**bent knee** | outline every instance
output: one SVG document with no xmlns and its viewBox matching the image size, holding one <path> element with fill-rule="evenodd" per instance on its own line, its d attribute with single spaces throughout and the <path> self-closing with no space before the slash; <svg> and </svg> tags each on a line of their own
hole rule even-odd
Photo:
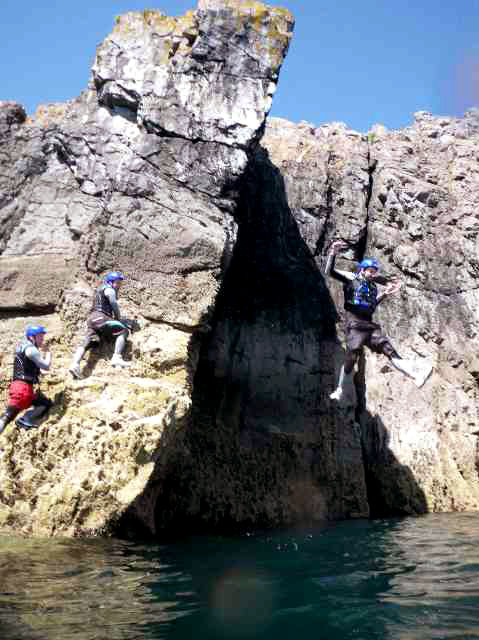
<svg viewBox="0 0 479 640">
<path fill-rule="evenodd" d="M 398 355 L 396 351 L 389 341 L 384 341 L 380 346 L 380 351 L 389 358 L 393 358 L 398 357 Z"/>
</svg>

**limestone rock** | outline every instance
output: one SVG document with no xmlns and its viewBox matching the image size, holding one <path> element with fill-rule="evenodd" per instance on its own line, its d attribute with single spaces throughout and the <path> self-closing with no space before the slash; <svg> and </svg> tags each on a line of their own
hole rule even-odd
<svg viewBox="0 0 479 640">
<path fill-rule="evenodd" d="M 404 284 L 400 295 L 385 301 L 376 314 L 402 355 L 432 360 L 436 368 L 430 381 L 420 390 L 391 367 L 383 356 L 368 354 L 356 378 L 359 393 L 356 414 L 361 423 L 365 467 L 370 508 L 376 515 L 479 508 L 476 433 L 479 424 L 477 380 L 473 358 L 478 346 L 478 274 L 477 221 L 479 174 L 476 168 L 479 149 L 478 121 L 476 112 L 467 113 L 464 119 L 435 117 L 421 111 L 412 126 L 402 131 L 376 130 L 366 137 L 335 124 L 318 128 L 271 119 L 263 141 L 277 167 L 283 172 L 289 204 L 303 237 L 321 266 L 333 238 L 346 240 L 351 248 L 338 261 L 339 267 L 354 270 L 354 260 L 366 255 L 378 256 L 385 276 L 399 278 Z M 340 288 L 333 280 L 329 285 L 337 309 L 341 311 L 342 297 Z M 319 143 L 332 140 L 329 146 Z M 346 198 L 338 197 L 344 190 Z"/>
<path fill-rule="evenodd" d="M 1 528 L 43 535 L 110 532 L 123 513 L 142 494 L 164 457 L 181 448 L 182 432 L 190 419 L 191 392 L 202 338 L 207 331 L 217 292 L 236 240 L 237 223 L 233 216 L 239 196 L 240 181 L 262 131 L 294 24 L 290 13 L 255 3 L 246 8 L 233 5 L 222 11 L 203 7 L 180 18 L 170 18 L 157 11 L 133 12 L 118 18 L 112 33 L 98 48 L 89 86 L 77 99 L 63 105 L 45 105 L 30 119 L 17 103 L 0 103 L 1 168 L 0 175 L 0 312 L 2 316 L 2 390 L 9 380 L 13 349 L 27 322 L 39 319 L 47 326 L 55 367 L 42 384 L 44 392 L 55 400 L 55 409 L 41 429 L 25 433 L 10 425 L 2 436 L 0 515 Z M 128 355 L 134 362 L 130 375 L 110 369 L 108 345 L 91 354 L 84 367 L 85 380 L 74 382 L 66 374 L 74 345 L 80 339 L 94 288 L 104 271 L 119 268 L 128 276 L 120 304 L 123 312 L 139 319 L 140 331 L 133 335 Z M 155 529 L 154 518 L 145 516 L 135 525 Z"/>
<path fill-rule="evenodd" d="M 14 346 L 29 321 L 45 323 L 54 364 L 41 386 L 56 405 L 42 427 L 25 433 L 10 425 L 0 439 L 0 529 L 38 535 L 157 535 L 165 531 L 231 530 L 342 518 L 479 508 L 477 457 L 479 368 L 475 358 L 479 340 L 478 257 L 479 116 L 474 110 L 461 119 L 417 113 L 413 125 L 399 132 L 376 126 L 365 136 L 337 123 L 320 126 L 266 118 L 294 23 L 289 12 L 248 0 L 201 0 L 197 10 L 172 19 L 157 11 L 132 12 L 118 18 L 112 34 L 99 46 L 88 88 L 76 99 L 62 105 L 46 105 L 31 119 L 17 103 L 0 102 L 0 291 L 2 391 L 10 376 Z M 345 405 L 339 407 L 329 399 L 343 359 L 340 286 L 323 278 L 322 267 L 331 242 L 338 237 L 348 243 L 338 265 L 352 270 L 363 255 L 377 255 L 385 277 L 403 280 L 402 292 L 379 307 L 378 317 L 402 355 L 434 361 L 434 374 L 419 391 L 381 356 L 366 354 Z M 80 382 L 68 377 L 68 366 L 101 275 L 114 267 L 128 276 L 119 302 L 125 316 L 138 320 L 125 357 L 133 362 L 129 372 L 111 369 L 109 344 L 89 353 Z"/>
<path fill-rule="evenodd" d="M 157 11 L 132 12 L 118 18 L 114 31 L 98 49 L 93 71 L 93 78 L 100 102 L 111 108 L 122 108 L 135 112 L 137 118 L 147 129 L 196 141 L 222 143 L 229 146 L 246 147 L 255 139 L 269 109 L 280 67 L 291 36 L 293 20 L 289 11 L 269 8 L 257 2 L 233 2 L 222 6 L 208 5 L 177 19 L 170 18 Z"/>
<path fill-rule="evenodd" d="M 157 472 L 156 479 L 129 513 L 138 519 L 156 505 L 155 520 L 160 529 L 202 530 L 212 528 L 234 530 L 240 527 L 266 527 L 339 518 L 368 516 L 368 509 L 359 426 L 355 424 L 354 406 L 337 410 L 329 397 L 336 373 L 330 365 L 339 359 L 340 348 L 335 339 L 334 312 L 327 289 L 308 248 L 302 239 L 286 201 L 282 176 L 261 148 L 248 168 L 237 213 L 239 232 L 233 258 L 217 298 L 210 332 L 201 347 L 192 398 L 192 421 L 184 436 L 184 446 Z"/>
</svg>

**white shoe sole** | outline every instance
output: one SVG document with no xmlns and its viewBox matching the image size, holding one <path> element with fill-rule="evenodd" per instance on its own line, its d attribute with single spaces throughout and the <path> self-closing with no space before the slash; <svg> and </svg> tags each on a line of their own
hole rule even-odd
<svg viewBox="0 0 479 640">
<path fill-rule="evenodd" d="M 428 365 L 421 373 L 421 374 L 415 376 L 414 381 L 417 387 L 421 388 L 430 376 L 433 370 L 433 369 L 432 365 Z"/>
</svg>

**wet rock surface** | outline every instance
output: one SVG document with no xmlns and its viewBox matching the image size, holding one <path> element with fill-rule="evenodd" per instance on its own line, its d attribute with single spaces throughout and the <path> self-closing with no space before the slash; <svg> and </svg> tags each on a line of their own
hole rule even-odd
<svg viewBox="0 0 479 640">
<path fill-rule="evenodd" d="M 477 270 L 479 115 L 471 111 L 462 120 L 419 113 L 412 127 L 391 133 L 378 126 L 366 136 L 337 123 L 319 127 L 272 118 L 264 125 L 294 23 L 290 13 L 247 0 L 200 0 L 197 10 L 172 19 L 155 10 L 119 16 L 113 30 L 98 49 L 88 89 L 71 103 L 41 106 L 33 119 L 15 102 L 0 102 L 0 290 L 2 389 L 7 388 L 14 345 L 29 320 L 47 325 L 54 363 L 41 388 L 56 404 L 48 419 L 37 430 L 23 431 L 11 424 L 0 438 L 0 529 L 39 535 L 113 534 L 127 536 L 281 525 L 339 518 L 478 508 L 477 446 L 479 369 L 476 356 L 478 325 Z M 402 279 L 402 292 L 381 305 L 377 316 L 401 354 L 434 361 L 434 375 L 420 391 L 379 356 L 366 353 L 343 407 L 329 400 L 343 357 L 340 288 L 321 272 L 331 242 L 339 237 L 349 244 L 338 265 L 351 270 L 364 254 L 379 257 L 386 277 Z M 122 373 L 110 366 L 111 344 L 90 353 L 79 382 L 66 373 L 101 275 L 114 267 L 128 276 L 119 301 L 124 315 L 138 320 L 126 354 L 133 367 Z"/>
</svg>

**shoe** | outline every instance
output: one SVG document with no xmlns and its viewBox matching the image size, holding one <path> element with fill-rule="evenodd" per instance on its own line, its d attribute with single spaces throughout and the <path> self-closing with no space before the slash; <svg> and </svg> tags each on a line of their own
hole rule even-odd
<svg viewBox="0 0 479 640">
<path fill-rule="evenodd" d="M 78 364 L 76 365 L 74 365 L 70 366 L 69 371 L 71 374 L 75 379 L 79 379 L 81 378 L 81 374 L 80 365 Z"/>
<path fill-rule="evenodd" d="M 432 365 L 429 363 L 424 363 L 423 369 L 417 372 L 414 377 L 414 382 L 418 388 L 422 387 L 431 374 L 433 369 Z"/>
<path fill-rule="evenodd" d="M 0 418 L 0 434 L 3 432 L 7 425 L 7 422 L 5 418 Z"/>
<path fill-rule="evenodd" d="M 37 425 L 31 423 L 26 420 L 25 421 L 23 417 L 22 418 L 18 418 L 15 422 L 16 425 L 20 428 L 27 430 L 31 429 L 36 428 Z"/>
<path fill-rule="evenodd" d="M 122 356 L 118 354 L 114 354 L 111 360 L 111 362 L 112 366 L 116 367 L 127 368 L 131 366 L 131 362 L 125 361 L 122 357 Z"/>
<path fill-rule="evenodd" d="M 408 359 L 398 358 L 391 358 L 391 363 L 396 369 L 414 380 L 415 376 L 414 366 L 412 361 Z"/>
<path fill-rule="evenodd" d="M 334 392 L 329 395 L 330 399 L 337 401 L 341 401 L 343 393 L 343 391 L 342 387 L 338 387 Z"/>
<path fill-rule="evenodd" d="M 331 393 L 329 397 L 333 400 L 339 402 L 343 400 L 343 396 L 345 392 L 352 385 L 353 377 L 353 372 L 345 373 L 343 365 L 340 370 L 338 385 L 334 392 Z"/>
<path fill-rule="evenodd" d="M 49 403 L 36 406 L 30 409 L 24 413 L 22 417 L 18 418 L 16 421 L 16 425 L 21 428 L 28 429 L 36 428 L 40 425 L 38 421 L 45 417 L 49 410 L 52 404 L 46 397 L 45 401 Z"/>
<path fill-rule="evenodd" d="M 429 362 L 397 358 L 392 358 L 391 362 L 395 368 L 403 373 L 412 379 L 419 389 L 425 382 L 431 373 L 433 368 Z"/>
</svg>

